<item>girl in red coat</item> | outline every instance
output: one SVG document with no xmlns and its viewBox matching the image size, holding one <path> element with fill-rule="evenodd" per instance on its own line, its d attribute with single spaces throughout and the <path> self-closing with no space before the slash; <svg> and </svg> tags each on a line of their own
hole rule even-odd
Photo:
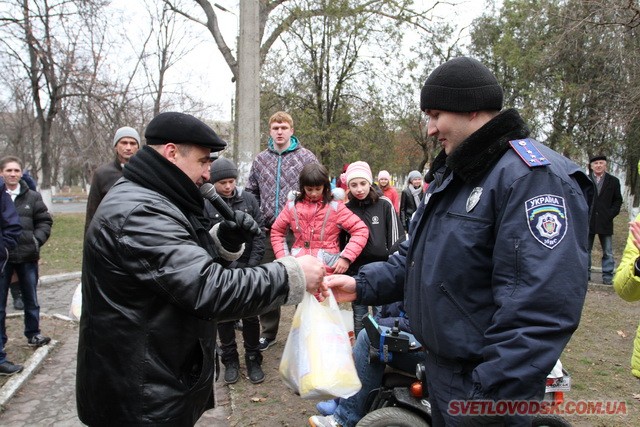
<svg viewBox="0 0 640 427">
<path fill-rule="evenodd" d="M 328 171 L 324 166 L 316 163 L 310 163 L 303 168 L 300 175 L 300 191 L 278 216 L 271 229 L 271 241 L 276 259 L 289 255 L 299 257 L 307 254 L 314 255 L 324 262 L 327 273 L 344 273 L 359 255 L 366 244 L 369 236 L 369 230 L 365 223 L 344 205 L 331 199 L 331 189 Z M 341 229 L 345 231 L 351 236 L 349 242 L 341 252 L 339 245 L 339 238 Z M 293 232 L 295 240 L 291 248 L 287 247 L 286 236 L 289 229 Z"/>
</svg>

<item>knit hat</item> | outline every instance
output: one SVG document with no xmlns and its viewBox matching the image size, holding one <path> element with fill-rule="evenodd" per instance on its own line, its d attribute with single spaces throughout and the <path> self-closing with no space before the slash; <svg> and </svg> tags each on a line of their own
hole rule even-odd
<svg viewBox="0 0 640 427">
<path fill-rule="evenodd" d="M 428 77 L 421 91 L 421 111 L 431 109 L 455 112 L 469 112 L 491 110 L 501 110 L 503 105 L 503 91 L 496 78 L 488 68 L 475 59 L 467 57 L 457 57 L 446 62 L 435 69 Z"/>
<path fill-rule="evenodd" d="M 362 161 L 357 161 L 350 164 L 345 172 L 346 176 L 346 181 L 347 185 L 352 179 L 358 178 L 362 178 L 367 180 L 371 185 L 373 182 L 372 173 L 370 167 L 366 162 Z"/>
<path fill-rule="evenodd" d="M 214 183 L 224 179 L 232 178 L 237 179 L 238 175 L 238 170 L 234 163 L 230 160 L 224 157 L 220 157 L 211 163 L 210 172 L 210 182 Z"/>
<path fill-rule="evenodd" d="M 409 183 L 414 179 L 418 178 L 422 179 L 422 176 L 420 172 L 416 170 L 414 170 L 409 173 L 407 180 Z"/>
<path fill-rule="evenodd" d="M 604 155 L 597 155 L 590 158 L 589 163 L 591 163 L 595 161 L 602 160 L 607 161 L 607 157 Z"/>
<path fill-rule="evenodd" d="M 137 131 L 131 127 L 126 126 L 118 129 L 115 133 L 113 140 L 113 146 L 115 147 L 119 141 L 123 138 L 128 137 L 135 139 L 138 145 L 140 145 L 140 137 Z"/>
<path fill-rule="evenodd" d="M 176 144 L 187 143 L 196 145 L 208 148 L 212 151 L 221 151 L 228 145 L 210 127 L 203 122 L 192 115 L 175 112 L 165 112 L 158 115 L 151 120 L 145 131 L 145 136 L 147 144 L 152 145 L 161 145 L 171 142 Z"/>
<path fill-rule="evenodd" d="M 378 180 L 383 179 L 391 180 L 391 177 L 388 171 L 384 170 L 383 170 L 379 172 L 378 176 Z"/>
</svg>

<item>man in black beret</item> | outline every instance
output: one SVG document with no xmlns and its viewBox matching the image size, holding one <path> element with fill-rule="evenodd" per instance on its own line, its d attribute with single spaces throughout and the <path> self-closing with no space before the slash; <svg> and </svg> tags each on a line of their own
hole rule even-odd
<svg viewBox="0 0 640 427">
<path fill-rule="evenodd" d="M 411 220 L 410 237 L 385 263 L 375 263 L 362 267 L 356 277 L 328 276 L 327 282 L 341 302 L 355 300 L 357 304 L 372 305 L 403 299 L 413 333 L 426 349 L 426 374 L 433 426 L 477 425 L 493 422 L 497 425 L 531 425 L 528 409 L 535 409 L 544 393 L 546 378 L 578 325 L 587 288 L 587 237 L 589 204 L 593 187 L 585 173 L 574 163 L 530 137 L 530 130 L 516 109 L 503 109 L 502 88 L 491 71 L 474 58 L 460 57 L 450 60 L 433 70 L 422 87 L 420 102 L 428 134 L 440 143 L 442 150 L 434 160 L 426 180 L 431 184 Z M 503 405 L 508 402 L 523 402 L 519 410 L 509 410 L 505 417 L 488 417 L 498 404 Z M 471 416 L 473 411 L 482 415 L 482 420 Z"/>
<path fill-rule="evenodd" d="M 612 240 L 613 230 L 613 220 L 619 214 L 623 201 L 619 179 L 607 172 L 607 157 L 603 155 L 597 155 L 590 158 L 589 165 L 589 175 L 596 188 L 596 195 L 591 213 L 589 225 L 589 239 L 588 243 L 589 255 L 589 280 L 591 280 L 591 254 L 596 234 L 599 238 L 602 250 L 602 258 L 601 262 L 602 272 L 602 280 L 605 285 L 611 285 L 615 268 Z"/>
<path fill-rule="evenodd" d="M 78 350 L 76 395 L 79 418 L 87 425 L 194 425 L 203 412 L 214 406 L 213 389 L 216 321 L 252 316 L 283 303 L 294 304 L 300 302 L 305 290 L 313 293 L 327 291 L 322 282 L 324 271 L 322 263 L 313 257 L 287 258 L 257 268 L 225 269 L 241 255 L 244 244 L 260 228 L 250 216 L 240 211 L 235 212 L 234 221 L 224 220 L 212 227 L 204 212 L 204 201 L 198 187 L 209 179 L 210 154 L 227 146 L 209 126 L 191 115 L 170 112 L 158 115 L 149 123 L 145 135 L 148 143 L 128 163 L 123 175 L 101 202 L 86 233 L 82 269 L 82 309 Z"/>
</svg>

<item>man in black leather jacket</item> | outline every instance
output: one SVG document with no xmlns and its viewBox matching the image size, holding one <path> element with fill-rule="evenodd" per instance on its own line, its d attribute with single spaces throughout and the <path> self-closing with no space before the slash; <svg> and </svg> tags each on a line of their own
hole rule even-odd
<svg viewBox="0 0 640 427">
<path fill-rule="evenodd" d="M 223 266 L 240 257 L 245 242 L 260 229 L 254 220 L 243 212 L 235 211 L 235 221 L 224 220 L 212 228 L 204 213 L 204 201 L 197 188 L 209 178 L 210 151 L 221 151 L 226 145 L 209 126 L 187 114 L 169 112 L 158 115 L 148 125 L 145 134 L 147 144 L 132 158 L 120 179 L 103 199 L 85 235 L 82 278 L 82 311 L 79 336 L 76 394 L 79 418 L 87 425 L 194 425 L 204 411 L 214 406 L 213 380 L 216 321 L 247 317 L 284 303 L 295 304 L 301 301 L 304 291 L 325 291 L 323 265 L 314 258 L 287 258 L 255 268 L 227 269 Z"/>
</svg>

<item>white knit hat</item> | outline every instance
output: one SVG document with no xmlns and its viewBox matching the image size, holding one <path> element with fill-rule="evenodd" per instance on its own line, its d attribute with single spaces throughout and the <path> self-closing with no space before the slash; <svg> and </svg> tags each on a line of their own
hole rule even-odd
<svg viewBox="0 0 640 427">
<path fill-rule="evenodd" d="M 125 126 L 118 129 L 115 134 L 113 140 L 113 146 L 115 147 L 120 139 L 125 138 L 123 137 L 128 137 L 132 138 L 136 140 L 139 147 L 140 143 L 140 137 L 137 131 L 130 127 Z"/>
</svg>

